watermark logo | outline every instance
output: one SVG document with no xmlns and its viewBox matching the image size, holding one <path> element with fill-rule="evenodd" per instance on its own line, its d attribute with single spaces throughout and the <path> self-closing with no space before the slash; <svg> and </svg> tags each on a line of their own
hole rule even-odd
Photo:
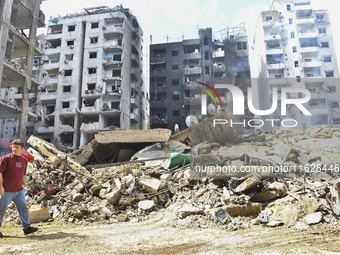
<svg viewBox="0 0 340 255">
<path fill-rule="evenodd" d="M 307 103 L 311 98 L 311 94 L 308 89 L 300 88 L 289 88 L 285 87 L 281 89 L 281 97 L 278 101 L 278 89 L 273 87 L 272 92 L 272 105 L 270 109 L 262 110 L 257 109 L 254 107 L 253 96 L 253 92 L 251 87 L 249 87 L 247 92 L 248 92 L 247 104 L 249 111 L 255 115 L 261 115 L 259 116 L 269 115 L 273 113 L 277 110 L 279 100 L 281 103 L 281 115 L 287 115 L 287 105 L 294 105 L 305 115 L 312 115 L 303 105 L 303 103 Z M 216 84 L 215 87 L 217 89 L 227 89 L 231 92 L 232 98 L 233 111 L 233 115 L 245 115 L 245 97 L 242 90 L 235 85 L 227 84 Z M 207 103 L 206 96 L 202 95 L 201 102 L 201 110 L 203 115 L 206 115 L 207 109 Z M 298 93 L 306 96 L 305 97 L 297 98 L 289 98 L 289 93 Z M 222 107 L 222 102 L 216 90 L 210 86 L 203 83 L 199 83 L 211 89 L 216 95 L 220 101 Z M 213 99 L 216 106 L 216 102 L 212 95 L 208 90 L 202 89 L 210 95 Z"/>
<path fill-rule="evenodd" d="M 207 115 L 207 96 L 206 94 L 202 94 L 201 99 L 201 110 L 203 115 Z M 214 92 L 214 93 L 217 97 L 218 98 L 221 105 L 222 107 L 222 102 L 220 97 L 216 90 L 211 86 L 207 84 L 200 82 L 196 82 L 202 85 L 207 87 L 208 88 L 212 91 Z M 201 88 L 200 89 L 205 92 L 211 97 L 214 102 L 215 106 L 217 106 L 217 103 L 214 96 L 213 96 L 211 92 L 210 93 L 207 89 Z"/>
</svg>

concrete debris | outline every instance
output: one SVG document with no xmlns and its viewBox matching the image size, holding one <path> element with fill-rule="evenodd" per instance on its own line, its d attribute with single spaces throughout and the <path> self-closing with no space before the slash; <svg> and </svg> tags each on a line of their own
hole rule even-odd
<svg viewBox="0 0 340 255">
<path fill-rule="evenodd" d="M 323 217 L 322 212 L 317 212 L 309 214 L 308 215 L 303 218 L 303 220 L 307 223 L 305 224 L 311 225 L 315 224 L 320 223 Z"/>
<path fill-rule="evenodd" d="M 115 222 L 140 222 L 149 218 L 154 211 L 168 214 L 168 224 L 173 225 L 183 224 L 189 227 L 218 226 L 230 231 L 249 227 L 253 224 L 275 227 L 283 225 L 289 225 L 337 224 L 340 213 L 340 181 L 338 172 L 334 171 L 305 172 L 299 168 L 283 174 L 259 172 L 241 172 L 241 167 L 252 166 L 288 166 L 305 164 L 309 167 L 318 162 L 322 162 L 321 169 L 325 166 L 339 167 L 339 158 L 340 130 L 333 128 L 319 128 L 299 130 L 258 133 L 237 138 L 228 125 L 220 125 L 224 132 L 228 132 L 228 137 L 221 139 L 222 130 L 216 131 L 218 139 L 207 142 L 194 137 L 209 129 L 209 123 L 205 122 L 171 138 L 167 130 L 157 130 L 145 133 L 145 141 L 139 132 L 116 131 L 98 135 L 95 140 L 70 156 L 63 153 L 47 142 L 32 136 L 27 142 L 36 149 L 31 148 L 27 150 L 34 155 L 34 161 L 27 174 L 26 188 L 31 221 L 35 222 L 55 220 L 80 224 L 100 221 Z M 222 167 L 235 166 L 235 172 L 224 173 L 197 171 L 197 166 L 204 170 L 208 164 Z M 170 168 L 171 154 L 183 155 L 184 160 Z M 6 218 L 15 220 L 17 216 L 14 206 L 10 206 Z M 192 156 L 191 164 L 182 164 Z M 53 193 L 41 192 L 53 188 Z M 119 163 L 118 158 L 129 160 Z M 87 163 L 97 163 L 92 166 Z M 110 161 L 115 163 L 106 164 Z"/>
</svg>

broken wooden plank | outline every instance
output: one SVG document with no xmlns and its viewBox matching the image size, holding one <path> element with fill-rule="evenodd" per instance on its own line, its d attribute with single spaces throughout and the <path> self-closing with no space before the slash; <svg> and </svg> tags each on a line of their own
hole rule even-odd
<svg viewBox="0 0 340 255">
<path fill-rule="evenodd" d="M 171 135 L 171 130 L 167 129 L 152 129 L 150 130 L 120 130 L 104 131 L 99 133 L 95 135 L 95 141 L 100 144 L 119 143 L 146 143 L 167 142 Z"/>
</svg>

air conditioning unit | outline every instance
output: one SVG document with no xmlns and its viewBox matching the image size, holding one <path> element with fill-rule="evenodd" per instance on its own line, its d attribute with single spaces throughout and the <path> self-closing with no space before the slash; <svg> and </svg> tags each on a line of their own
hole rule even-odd
<svg viewBox="0 0 340 255">
<path fill-rule="evenodd" d="M 64 71 L 59 71 L 59 74 L 62 75 L 64 74 Z"/>
<path fill-rule="evenodd" d="M 106 30 L 106 26 L 102 26 L 102 30 Z"/>
<path fill-rule="evenodd" d="M 67 64 L 68 62 L 68 60 L 65 60 L 64 63 Z"/>
<path fill-rule="evenodd" d="M 85 94 L 88 94 L 89 92 L 89 90 L 85 90 Z"/>
<path fill-rule="evenodd" d="M 74 45 L 70 45 L 70 48 L 73 49 L 74 47 Z"/>
</svg>

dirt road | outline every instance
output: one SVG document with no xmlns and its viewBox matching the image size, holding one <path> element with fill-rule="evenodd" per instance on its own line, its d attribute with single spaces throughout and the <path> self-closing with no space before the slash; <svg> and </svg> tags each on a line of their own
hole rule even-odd
<svg viewBox="0 0 340 255">
<path fill-rule="evenodd" d="M 0 240 L 0 254 L 119 254 L 249 254 L 340 254 L 340 238 L 339 229 L 325 224 L 320 224 L 306 228 L 290 227 L 285 226 L 274 228 L 259 226 L 253 226 L 249 228 L 232 232 L 227 231 L 221 227 L 217 228 L 189 228 L 169 226 L 161 214 L 157 214 L 153 219 L 137 223 L 115 223 L 111 224 L 103 223 L 84 225 L 79 225 L 68 223 L 50 222 L 38 224 L 40 230 L 36 233 L 25 237 L 20 227 L 11 222 L 5 222 L 1 230 L 5 236 Z"/>
</svg>

